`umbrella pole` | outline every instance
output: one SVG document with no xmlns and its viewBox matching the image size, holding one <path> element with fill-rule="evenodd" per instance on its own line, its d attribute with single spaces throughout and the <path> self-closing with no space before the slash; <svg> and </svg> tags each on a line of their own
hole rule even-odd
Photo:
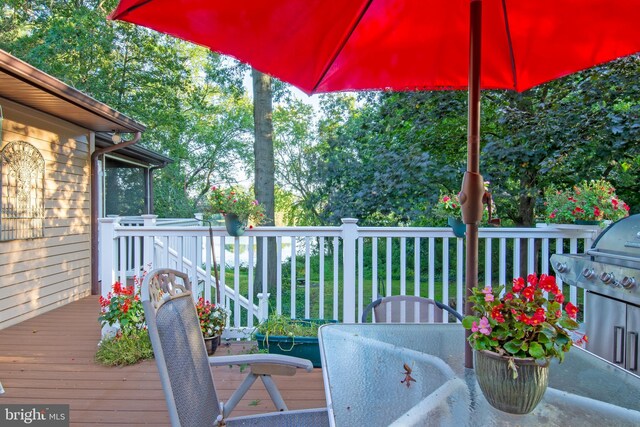
<svg viewBox="0 0 640 427">
<path fill-rule="evenodd" d="M 481 22 L 482 0 L 471 0 L 470 5 L 470 47 L 468 105 L 468 148 L 467 171 L 463 180 L 461 196 L 463 219 L 466 225 L 466 236 L 465 315 L 472 314 L 472 306 L 470 299 L 472 288 L 477 285 L 478 269 L 478 224 L 482 216 L 482 196 L 484 192 L 483 180 L 479 172 L 480 109 L 480 76 L 481 54 Z M 465 368 L 473 368 L 473 353 L 468 341 L 465 341 Z M 469 337 L 471 331 L 465 329 L 465 338 Z"/>
</svg>

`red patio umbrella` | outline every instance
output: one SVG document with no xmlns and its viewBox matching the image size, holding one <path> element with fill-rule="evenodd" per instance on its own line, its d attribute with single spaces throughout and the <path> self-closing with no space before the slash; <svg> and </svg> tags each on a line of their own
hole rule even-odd
<svg viewBox="0 0 640 427">
<path fill-rule="evenodd" d="M 426 90 L 469 89 L 468 164 L 462 187 L 463 220 L 467 224 L 466 243 L 466 296 L 477 283 L 478 225 L 482 212 L 483 180 L 479 172 L 480 89 L 507 89 L 523 91 L 540 84 L 601 63 L 640 51 L 640 4 L 636 0 L 243 0 L 122 0 L 109 17 L 145 26 L 202 45 L 250 64 L 255 68 L 296 86 L 308 93 L 354 90 Z M 465 364 L 471 368 L 471 354 L 468 350 Z M 471 310 L 467 301 L 466 312 Z"/>
</svg>

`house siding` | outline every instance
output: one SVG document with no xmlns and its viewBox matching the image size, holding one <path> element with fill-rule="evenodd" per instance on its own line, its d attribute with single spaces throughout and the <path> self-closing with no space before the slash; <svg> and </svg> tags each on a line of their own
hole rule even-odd
<svg viewBox="0 0 640 427">
<path fill-rule="evenodd" d="M 0 241 L 0 329 L 7 327 L 86 296 L 91 293 L 90 196 L 90 155 L 92 135 L 90 131 L 49 115 L 0 98 L 4 119 L 2 126 L 2 142 L 0 149 L 10 142 L 21 140 L 30 143 L 39 150 L 45 161 L 45 189 L 44 193 L 45 211 L 44 238 Z"/>
</svg>

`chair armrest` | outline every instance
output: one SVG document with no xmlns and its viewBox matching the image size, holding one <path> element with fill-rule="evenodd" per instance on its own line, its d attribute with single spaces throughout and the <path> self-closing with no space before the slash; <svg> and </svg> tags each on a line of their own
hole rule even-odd
<svg viewBox="0 0 640 427">
<path fill-rule="evenodd" d="M 208 357 L 210 366 L 240 365 L 263 364 L 276 364 L 295 367 L 298 368 L 304 368 L 307 372 L 311 372 L 313 370 L 313 366 L 310 360 L 290 356 L 271 354 L 252 354 L 248 355 L 220 356 Z"/>
</svg>

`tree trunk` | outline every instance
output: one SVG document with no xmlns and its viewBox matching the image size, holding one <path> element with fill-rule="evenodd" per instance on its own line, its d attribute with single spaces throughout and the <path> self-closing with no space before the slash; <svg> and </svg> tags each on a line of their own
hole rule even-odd
<svg viewBox="0 0 640 427">
<path fill-rule="evenodd" d="M 263 225 L 273 226 L 275 217 L 274 175 L 275 171 L 274 160 L 272 110 L 272 92 L 270 76 L 253 69 L 253 95 L 255 135 L 254 149 L 255 163 L 255 182 L 254 187 L 256 198 L 265 208 L 266 221 Z M 276 287 L 276 245 L 275 238 L 269 238 L 267 252 L 267 287 L 269 292 L 274 294 Z M 262 239 L 258 239 L 257 248 L 256 273 L 254 283 L 254 290 L 256 294 L 262 291 L 263 252 Z"/>
<path fill-rule="evenodd" d="M 518 223 L 519 226 L 530 227 L 534 225 L 534 211 L 536 200 L 533 196 L 528 195 L 532 188 L 535 188 L 535 178 L 536 172 L 525 173 L 521 179 L 521 194 L 519 202 L 518 211 L 519 220 Z M 520 239 L 520 258 L 519 262 L 520 266 L 520 276 L 526 278 L 528 265 L 528 239 Z M 534 266 L 537 266 L 539 262 L 538 255 L 540 246 L 538 241 L 535 247 Z"/>
</svg>

